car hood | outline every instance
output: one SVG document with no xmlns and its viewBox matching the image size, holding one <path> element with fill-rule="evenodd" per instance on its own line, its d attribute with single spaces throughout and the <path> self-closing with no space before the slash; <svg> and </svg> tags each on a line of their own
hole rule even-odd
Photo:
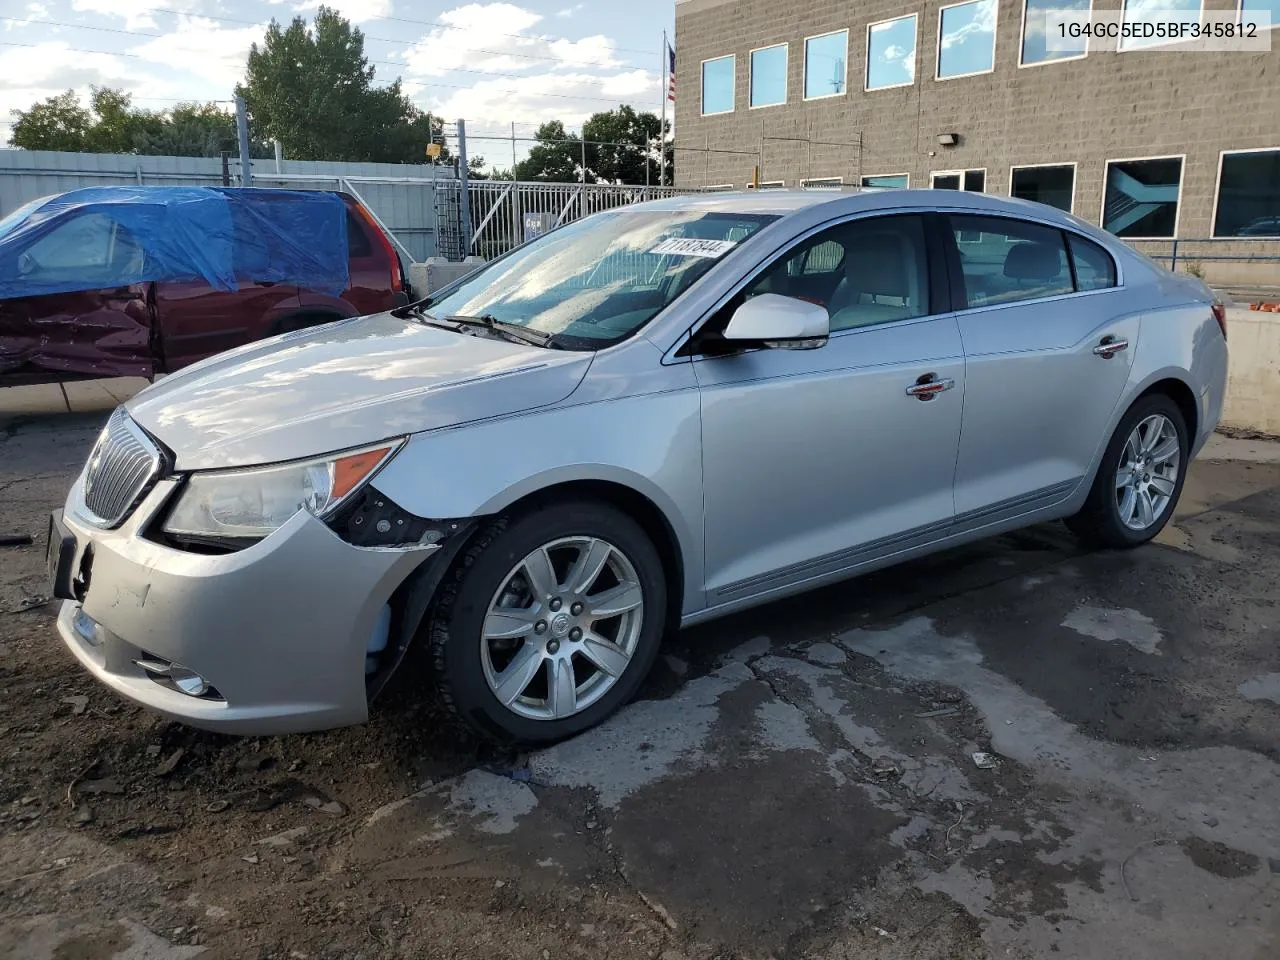
<svg viewBox="0 0 1280 960">
<path fill-rule="evenodd" d="M 575 391 L 594 354 L 553 350 L 453 332 L 383 313 L 305 330 L 253 344 L 205 360 L 157 382 L 127 403 L 130 416 L 175 454 L 177 470 L 205 469 L 284 461 L 352 448 L 389 438 L 514 413 L 560 401 Z"/>
</svg>

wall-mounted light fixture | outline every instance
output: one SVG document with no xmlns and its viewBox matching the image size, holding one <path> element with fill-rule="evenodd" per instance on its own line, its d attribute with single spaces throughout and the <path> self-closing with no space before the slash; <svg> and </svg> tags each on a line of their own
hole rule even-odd
<svg viewBox="0 0 1280 960">
<path fill-rule="evenodd" d="M 937 143 L 942 146 L 953 146 L 957 144 L 958 140 L 957 134 L 953 133 L 942 133 L 937 136 Z"/>
</svg>

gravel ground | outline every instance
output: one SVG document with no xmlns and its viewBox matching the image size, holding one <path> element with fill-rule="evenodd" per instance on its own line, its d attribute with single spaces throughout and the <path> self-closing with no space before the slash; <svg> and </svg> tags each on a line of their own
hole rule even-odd
<svg viewBox="0 0 1280 960">
<path fill-rule="evenodd" d="M 43 578 L 45 515 L 61 501 L 104 416 L 67 414 L 0 420 L 0 533 L 33 533 L 33 546 L 0 548 L 0 956 L 30 958 L 340 957 L 565 958 L 976 958 L 980 957 L 1269 958 L 1280 956 L 1280 596 L 1280 459 L 1275 445 L 1234 440 L 1194 466 L 1177 522 L 1154 545 L 1132 553 L 1085 553 L 1056 525 L 1008 535 L 673 636 L 640 698 L 604 727 L 533 755 L 488 752 L 445 729 L 412 664 L 366 726 L 326 734 L 243 740 L 191 731 L 125 704 L 86 677 L 57 640 Z"/>
</svg>

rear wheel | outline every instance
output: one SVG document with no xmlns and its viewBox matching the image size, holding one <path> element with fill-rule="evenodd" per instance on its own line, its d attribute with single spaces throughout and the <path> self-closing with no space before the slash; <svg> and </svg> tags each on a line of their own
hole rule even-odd
<svg viewBox="0 0 1280 960">
<path fill-rule="evenodd" d="M 665 621 L 666 589 L 661 560 L 652 543 L 635 522 L 609 505 L 598 503 L 562 503 L 492 526 L 469 548 L 442 589 L 429 629 L 439 695 L 458 718 L 488 738 L 503 742 L 547 743 L 592 727 L 626 703 L 635 693 L 656 657 Z"/>
<path fill-rule="evenodd" d="M 1177 404 L 1165 394 L 1153 394 L 1139 400 L 1122 419 L 1106 449 L 1088 499 L 1079 513 L 1065 521 L 1068 527 L 1084 541 L 1098 546 L 1125 548 L 1141 545 L 1156 536 L 1171 518 L 1182 489 L 1188 462 L 1190 443 L 1186 423 Z"/>
</svg>

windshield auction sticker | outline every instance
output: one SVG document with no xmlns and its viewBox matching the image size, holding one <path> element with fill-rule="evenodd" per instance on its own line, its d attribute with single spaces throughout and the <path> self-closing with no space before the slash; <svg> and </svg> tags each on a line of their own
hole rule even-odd
<svg viewBox="0 0 1280 960">
<path fill-rule="evenodd" d="M 647 252 L 652 254 L 702 257 L 707 258 L 719 258 L 737 245 L 737 241 L 693 238 L 668 238 Z"/>
</svg>

